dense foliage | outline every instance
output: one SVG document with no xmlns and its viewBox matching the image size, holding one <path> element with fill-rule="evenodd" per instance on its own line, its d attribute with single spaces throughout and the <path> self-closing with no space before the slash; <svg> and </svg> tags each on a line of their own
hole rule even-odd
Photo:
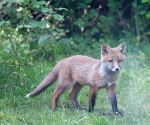
<svg viewBox="0 0 150 125">
<path fill-rule="evenodd" d="M 44 0 L 0 0 L 0 43 L 1 54 L 0 58 L 0 62 L 1 68 L 0 77 L 5 78 L 9 77 L 9 74 L 15 74 L 17 79 L 21 75 L 20 72 L 24 65 L 33 66 L 33 61 L 37 60 L 39 61 L 45 59 L 53 61 L 72 55 L 76 52 L 80 51 L 88 50 L 88 48 L 92 48 L 92 50 L 99 48 L 101 42 L 111 42 L 115 40 L 129 41 L 138 45 L 141 43 L 149 42 L 150 34 L 150 0 L 140 0 L 142 1 L 134 0 L 82 0 L 50 0 L 52 1 Z M 3 78 L 3 80 L 1 83 L 5 82 Z"/>
</svg>

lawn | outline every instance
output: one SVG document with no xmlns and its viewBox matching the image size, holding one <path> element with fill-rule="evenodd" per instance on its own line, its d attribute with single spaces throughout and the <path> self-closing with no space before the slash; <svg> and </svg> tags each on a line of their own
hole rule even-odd
<svg viewBox="0 0 150 125">
<path fill-rule="evenodd" d="M 116 116 L 112 114 L 105 116 L 104 117 L 103 112 L 111 111 L 111 107 L 105 90 L 100 90 L 97 96 L 97 98 L 94 112 L 90 113 L 82 110 L 75 110 L 73 107 L 69 98 L 69 91 L 63 94 L 59 100 L 58 107 L 55 112 L 51 111 L 50 104 L 52 94 L 55 89 L 56 84 L 54 84 L 45 91 L 38 96 L 31 98 L 25 98 L 26 94 L 34 89 L 43 79 L 47 75 L 54 65 L 54 63 L 52 64 L 43 62 L 39 62 L 35 63 L 33 67 L 26 67 L 22 69 L 23 77 L 24 82 L 19 84 L 15 84 L 15 80 L 12 79 L 11 83 L 5 88 L 1 88 L 0 93 L 0 125 L 149 125 L 150 123 L 150 61 L 150 57 L 149 55 L 150 49 L 149 44 L 141 47 L 137 47 L 133 45 L 128 45 L 126 56 L 126 60 L 122 71 L 122 75 L 121 80 L 117 88 L 117 92 L 118 108 L 124 113 L 125 117 Z M 89 86 L 85 86 L 83 90 L 79 93 L 78 98 L 79 101 L 82 106 L 87 106 L 89 90 Z M 88 55 L 93 57 L 92 53 Z"/>
</svg>

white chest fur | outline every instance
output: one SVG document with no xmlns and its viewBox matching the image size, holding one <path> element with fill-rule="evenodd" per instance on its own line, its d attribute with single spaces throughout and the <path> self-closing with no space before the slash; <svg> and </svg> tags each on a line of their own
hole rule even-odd
<svg viewBox="0 0 150 125">
<path fill-rule="evenodd" d="M 120 71 L 118 72 L 113 72 L 109 70 L 100 69 L 99 72 L 100 74 L 103 78 L 104 79 L 100 82 L 99 87 L 109 87 L 114 84 L 116 84 L 117 85 L 120 79 L 120 76 L 121 72 Z"/>
</svg>

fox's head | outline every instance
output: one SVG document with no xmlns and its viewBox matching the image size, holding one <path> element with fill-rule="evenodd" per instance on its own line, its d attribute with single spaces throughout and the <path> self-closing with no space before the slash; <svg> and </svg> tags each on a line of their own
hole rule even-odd
<svg viewBox="0 0 150 125">
<path fill-rule="evenodd" d="M 126 45 L 125 41 L 124 43 L 120 44 L 119 46 L 115 48 L 111 48 L 108 44 L 105 44 L 105 43 L 101 45 L 101 58 L 102 64 L 104 67 L 105 68 L 113 72 L 117 72 L 120 71 L 125 59 Z"/>
</svg>

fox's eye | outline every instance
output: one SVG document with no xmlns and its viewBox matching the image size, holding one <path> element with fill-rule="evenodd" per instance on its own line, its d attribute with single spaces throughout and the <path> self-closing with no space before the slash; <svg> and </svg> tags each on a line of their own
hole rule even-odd
<svg viewBox="0 0 150 125">
<path fill-rule="evenodd" d="M 114 61 L 112 60 L 107 60 L 111 63 Z"/>
<path fill-rule="evenodd" d="M 118 60 L 119 63 L 123 61 L 122 60 Z"/>
</svg>

